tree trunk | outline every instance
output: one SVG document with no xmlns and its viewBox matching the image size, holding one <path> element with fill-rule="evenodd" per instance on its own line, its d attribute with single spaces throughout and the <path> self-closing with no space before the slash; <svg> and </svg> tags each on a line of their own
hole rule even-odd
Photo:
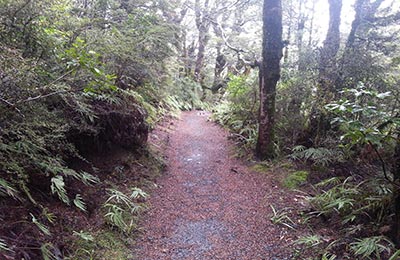
<svg viewBox="0 0 400 260">
<path fill-rule="evenodd" d="M 319 68 L 320 90 L 320 94 L 325 94 L 332 91 L 332 85 L 334 77 L 336 61 L 336 56 L 340 46 L 340 28 L 341 16 L 342 0 L 329 0 L 330 9 L 330 20 L 328 32 L 321 51 L 320 61 Z"/>
<path fill-rule="evenodd" d="M 283 55 L 282 51 L 283 47 L 282 40 L 282 5 L 281 0 L 264 0 L 263 15 L 263 40 L 262 61 L 259 74 L 260 98 L 259 121 L 259 130 L 256 151 L 256 156 L 261 160 L 272 158 L 275 156 L 274 149 L 274 127 L 276 87 L 277 83 L 280 78 L 280 61 Z"/>
<path fill-rule="evenodd" d="M 350 32 L 348 36 L 343 54 L 340 61 L 340 66 L 338 69 L 338 76 L 336 80 L 336 86 L 340 88 L 340 89 L 344 87 L 346 83 L 352 85 L 358 81 L 357 77 L 353 77 L 352 73 L 354 73 L 351 68 L 354 64 L 353 60 L 355 59 L 355 56 L 360 55 L 360 50 L 359 46 L 360 42 L 357 42 L 357 35 L 367 35 L 368 29 L 372 27 L 373 23 L 371 22 L 374 18 L 379 8 L 384 1 L 385 0 L 377 0 L 372 3 L 368 0 L 357 0 L 354 5 L 355 17 L 352 23 Z M 354 78 L 354 81 L 346 82 L 350 78 Z"/>
<path fill-rule="evenodd" d="M 330 125 L 330 121 L 323 107 L 335 97 L 335 91 L 334 84 L 337 78 L 337 65 L 336 58 L 340 45 L 340 26 L 341 18 L 342 0 L 329 0 L 330 19 L 328 32 L 321 51 L 319 66 L 319 82 L 316 97 L 316 101 L 312 108 L 310 115 L 310 124 L 307 133 L 309 140 L 311 140 L 314 146 L 319 145 L 319 143 L 329 129 Z"/>
<path fill-rule="evenodd" d="M 203 81 L 204 79 L 203 71 L 205 52 L 209 39 L 209 35 L 208 35 L 211 22 L 209 15 L 209 0 L 205 0 L 203 8 L 200 7 L 200 0 L 195 0 L 195 16 L 196 26 L 198 30 L 198 46 L 194 72 L 194 78 L 196 82 L 200 83 L 203 89 L 203 99 L 205 96 L 205 90 Z"/>
</svg>

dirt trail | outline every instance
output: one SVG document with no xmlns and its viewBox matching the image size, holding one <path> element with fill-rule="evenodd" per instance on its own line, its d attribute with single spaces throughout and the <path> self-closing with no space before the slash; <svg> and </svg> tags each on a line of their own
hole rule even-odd
<svg viewBox="0 0 400 260">
<path fill-rule="evenodd" d="M 159 188 L 155 190 L 150 201 L 151 208 L 141 224 L 143 232 L 138 241 L 136 252 L 137 258 L 141 260 L 169 259 L 173 260 L 190 259 L 196 260 L 217 259 L 254 260 L 263 259 L 274 260 L 291 259 L 285 248 L 288 244 L 288 238 L 285 229 L 271 223 L 269 219 L 271 212 L 269 204 L 280 200 L 281 192 L 266 175 L 249 171 L 245 165 L 232 157 L 232 146 L 227 139 L 227 133 L 222 128 L 207 120 L 207 113 L 195 111 L 183 113 L 181 119 L 176 124 L 175 130 L 170 136 L 169 147 L 166 152 L 168 159 L 168 166 L 166 174 L 157 181 Z"/>
</svg>

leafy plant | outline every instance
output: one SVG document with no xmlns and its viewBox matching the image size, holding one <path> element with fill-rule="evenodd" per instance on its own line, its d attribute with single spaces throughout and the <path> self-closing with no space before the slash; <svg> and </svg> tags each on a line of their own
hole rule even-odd
<svg viewBox="0 0 400 260">
<path fill-rule="evenodd" d="M 133 188 L 130 196 L 123 193 L 123 192 L 113 189 L 108 189 L 109 196 L 103 206 L 106 210 L 106 214 L 104 215 L 108 223 L 116 227 L 121 231 L 125 233 L 130 233 L 132 229 L 136 227 L 136 223 L 137 217 L 145 208 L 145 204 L 137 201 L 143 199 L 144 199 L 149 195 L 140 189 L 135 187 Z"/>
<path fill-rule="evenodd" d="M 232 136 L 245 151 L 249 151 L 254 148 L 257 140 L 258 130 L 257 120 L 258 98 L 258 88 L 256 87 L 255 74 L 247 76 L 244 75 L 240 76 L 231 75 L 226 91 L 226 98 L 220 102 L 213 109 L 213 119 L 220 124 L 229 128 L 232 132 Z"/>
<path fill-rule="evenodd" d="M 270 219 L 273 224 L 279 224 L 287 227 L 291 229 L 295 229 L 295 225 L 296 225 L 293 220 L 289 217 L 287 211 L 286 213 L 284 209 L 280 210 L 276 210 L 271 204 L 270 206 L 273 212 L 270 218 Z"/>
<path fill-rule="evenodd" d="M 83 211 L 86 211 L 86 205 L 82 198 L 80 194 L 78 194 L 74 197 L 76 198 L 73 200 L 74 205 L 78 208 Z"/>
<path fill-rule="evenodd" d="M 32 219 L 32 223 L 36 225 L 43 234 L 50 236 L 51 234 L 51 233 L 48 227 L 42 223 L 32 214 L 30 214 Z"/>
<path fill-rule="evenodd" d="M 320 236 L 316 235 L 309 235 L 307 236 L 303 236 L 296 240 L 295 243 L 299 245 L 303 245 L 307 247 L 313 247 L 317 246 L 322 243 L 322 240 Z"/>
<path fill-rule="evenodd" d="M 393 248 L 393 244 L 390 240 L 385 237 L 381 236 L 375 236 L 373 237 L 369 237 L 361 239 L 357 239 L 356 242 L 350 243 L 350 247 L 352 251 L 356 256 L 360 256 L 364 258 L 365 259 L 381 259 L 381 255 L 385 252 L 389 254 Z"/>
<path fill-rule="evenodd" d="M 40 248 L 42 255 L 44 260 L 57 260 L 58 258 L 54 253 L 54 245 L 50 243 L 44 243 Z"/>
<path fill-rule="evenodd" d="M 342 151 L 338 149 L 331 149 L 322 147 L 316 148 L 311 147 L 307 148 L 304 146 L 298 145 L 300 146 L 296 146 L 292 149 L 292 153 L 288 157 L 293 160 L 311 161 L 314 165 L 327 166 L 331 164 L 336 162 L 340 162 L 344 160 L 344 155 Z"/>
<path fill-rule="evenodd" d="M 338 257 L 334 254 L 328 253 L 324 253 L 321 258 L 321 260 L 334 260 Z"/>
<path fill-rule="evenodd" d="M 94 237 L 90 234 L 91 233 L 85 232 L 81 230 L 80 232 L 73 231 L 73 235 L 74 235 L 86 241 L 94 241 Z"/>
<path fill-rule="evenodd" d="M 381 151 L 378 150 L 385 147 L 393 150 L 393 145 L 389 144 L 398 138 L 396 129 L 400 127 L 399 111 L 395 109 L 391 111 L 387 111 L 386 106 L 382 101 L 386 100 L 392 96 L 392 92 L 379 92 L 375 90 L 369 89 L 360 81 L 356 88 L 344 90 L 342 93 L 350 96 L 341 99 L 336 103 L 326 104 L 326 108 L 337 116 L 332 123 L 340 126 L 342 133 L 341 139 L 343 148 L 349 150 L 357 146 L 368 145 L 372 148 L 373 153 L 375 153 L 381 165 L 382 171 L 387 179 L 391 179 L 387 170 L 386 164 Z"/>
</svg>

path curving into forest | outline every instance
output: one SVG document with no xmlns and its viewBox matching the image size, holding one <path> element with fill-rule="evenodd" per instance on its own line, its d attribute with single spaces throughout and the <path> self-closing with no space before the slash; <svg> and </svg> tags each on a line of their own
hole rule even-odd
<svg viewBox="0 0 400 260">
<path fill-rule="evenodd" d="M 291 259 L 286 249 L 289 243 L 285 229 L 271 223 L 269 219 L 271 212 L 270 204 L 282 199 L 282 194 L 268 175 L 252 172 L 240 161 L 232 157 L 233 145 L 229 143 L 227 137 L 228 133 L 219 126 L 207 120 L 209 114 L 202 112 L 192 111 L 183 113 L 180 120 L 176 122 L 175 130 L 170 134 L 169 147 L 166 151 L 168 159 L 167 171 L 157 182 L 159 188 L 154 191 L 150 201 L 150 209 L 143 219 L 141 226 L 143 231 L 138 240 L 136 252 L 137 259 L 144 260 L 168 259 L 175 260 L 191 259 L 196 260 L 218 259 L 253 260 L 259 260 L 263 259 L 274 260 Z"/>
</svg>

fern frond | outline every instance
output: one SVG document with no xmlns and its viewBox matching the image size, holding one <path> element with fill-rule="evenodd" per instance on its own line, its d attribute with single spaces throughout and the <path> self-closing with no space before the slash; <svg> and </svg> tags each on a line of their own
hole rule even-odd
<svg viewBox="0 0 400 260">
<path fill-rule="evenodd" d="M 94 241 L 94 237 L 90 234 L 91 233 L 85 232 L 81 230 L 80 232 L 73 231 L 73 235 L 77 236 L 82 239 L 86 241 Z"/>
<path fill-rule="evenodd" d="M 73 200 L 74 205 L 81 210 L 85 212 L 86 212 L 87 208 L 86 210 L 86 205 L 82 198 L 80 194 L 78 194 L 74 197 L 76 198 Z"/>
<path fill-rule="evenodd" d="M 338 177 L 333 177 L 331 178 L 330 178 L 323 180 L 315 185 L 317 187 L 324 187 L 332 185 L 337 185 L 341 183 L 341 179 Z"/>
<path fill-rule="evenodd" d="M 361 256 L 365 259 L 381 259 L 381 254 L 386 251 L 388 253 L 390 253 L 392 248 L 394 248 L 393 244 L 390 240 L 383 236 L 376 236 L 372 237 L 368 237 L 363 239 L 357 239 L 357 241 L 350 244 L 350 248 L 356 256 Z"/>
<path fill-rule="evenodd" d="M 48 227 L 43 224 L 37 220 L 37 219 L 34 215 L 30 213 L 32 219 L 32 223 L 34 223 L 39 229 L 41 231 L 46 235 L 50 236 L 51 234 L 51 233 Z"/>
<path fill-rule="evenodd" d="M 76 179 L 77 179 L 84 183 L 85 185 L 90 186 L 92 185 L 100 182 L 100 179 L 98 177 L 91 174 L 87 172 L 83 171 L 81 171 L 76 175 Z"/>
<path fill-rule="evenodd" d="M 111 202 L 116 203 L 121 203 L 128 207 L 131 207 L 132 202 L 130 197 L 119 191 L 114 189 L 108 189 L 108 191 L 110 195 L 108 199 L 106 200 L 106 204 Z"/>
<path fill-rule="evenodd" d="M 321 242 L 322 244 L 322 238 L 320 236 L 316 235 L 307 235 L 309 236 L 305 236 L 301 237 L 295 241 L 295 243 L 300 245 L 304 245 L 308 247 L 313 247 L 319 245 Z"/>
<path fill-rule="evenodd" d="M 8 196 L 13 198 L 16 199 L 18 198 L 18 192 L 10 183 L 5 180 L 1 178 L 0 179 L 0 196 Z"/>
<path fill-rule="evenodd" d="M 132 188 L 132 194 L 129 196 L 133 199 L 143 198 L 147 198 L 149 195 L 141 189 L 136 187 Z"/>
<path fill-rule="evenodd" d="M 65 187 L 65 183 L 63 177 L 63 176 L 58 175 L 60 176 L 58 176 L 51 178 L 51 190 L 53 194 L 57 194 L 60 199 L 65 203 L 69 205 L 70 203 L 70 201 L 67 195 L 67 193 Z"/>
<path fill-rule="evenodd" d="M 40 248 L 42 255 L 44 260 L 58 260 L 58 259 L 53 252 L 54 251 L 54 247 L 53 244 L 49 243 L 44 243 Z"/>
</svg>

